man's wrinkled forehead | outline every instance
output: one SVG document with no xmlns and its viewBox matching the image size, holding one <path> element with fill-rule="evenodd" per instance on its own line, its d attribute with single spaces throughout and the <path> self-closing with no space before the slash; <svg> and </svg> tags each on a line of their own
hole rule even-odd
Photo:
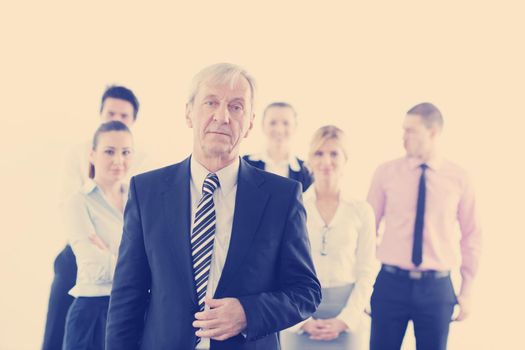
<svg viewBox="0 0 525 350">
<path fill-rule="evenodd" d="M 193 92 L 190 96 L 189 103 L 193 104 L 198 96 L 201 98 L 205 95 L 209 94 L 211 90 L 218 91 L 220 90 L 225 91 L 231 90 L 229 91 L 237 90 L 237 92 L 245 101 L 246 105 L 253 109 L 254 99 L 254 87 L 246 77 L 242 73 L 221 75 L 209 75 L 200 81 L 196 87 L 194 84 Z"/>
<path fill-rule="evenodd" d="M 223 98 L 225 93 L 229 94 L 231 99 L 241 99 L 246 103 L 250 102 L 252 98 L 252 94 L 251 87 L 247 79 L 241 75 L 231 77 L 211 77 L 202 81 L 198 88 L 196 95 L 201 98 L 209 96 L 214 96 L 219 98 Z"/>
</svg>

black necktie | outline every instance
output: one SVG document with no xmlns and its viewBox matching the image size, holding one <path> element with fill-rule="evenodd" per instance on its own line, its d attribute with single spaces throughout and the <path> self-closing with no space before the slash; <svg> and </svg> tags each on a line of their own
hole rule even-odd
<svg viewBox="0 0 525 350">
<path fill-rule="evenodd" d="M 422 170 L 420 178 L 419 185 L 416 216 L 414 230 L 414 235 L 412 257 L 412 261 L 415 266 L 419 266 L 422 262 L 423 238 L 424 217 L 425 209 L 426 185 L 425 176 L 425 172 L 428 167 L 425 163 L 420 166 Z"/>
</svg>

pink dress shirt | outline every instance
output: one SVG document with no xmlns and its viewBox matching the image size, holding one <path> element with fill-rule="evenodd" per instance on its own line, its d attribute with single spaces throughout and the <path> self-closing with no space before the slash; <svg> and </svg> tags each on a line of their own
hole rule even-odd
<svg viewBox="0 0 525 350">
<path fill-rule="evenodd" d="M 460 252 L 461 264 L 460 269 L 462 280 L 460 295 L 466 297 L 470 294 L 472 283 L 477 270 L 481 248 L 481 229 L 476 213 L 476 203 L 473 188 L 464 170 L 455 164 L 442 159 L 434 159 L 426 163 L 429 167 L 426 172 L 426 199 L 423 234 L 423 262 L 417 269 L 411 261 L 419 181 L 421 173 L 421 160 L 405 157 L 382 164 L 376 171 L 368 195 L 368 200 L 375 212 L 377 228 L 384 218 L 384 231 L 377 250 L 377 257 L 383 263 L 410 270 L 450 270 L 458 266 Z"/>
</svg>

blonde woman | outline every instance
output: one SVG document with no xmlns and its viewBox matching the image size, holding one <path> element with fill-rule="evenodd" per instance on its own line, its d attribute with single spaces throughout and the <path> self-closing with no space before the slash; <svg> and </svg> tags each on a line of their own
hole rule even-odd
<svg viewBox="0 0 525 350">
<path fill-rule="evenodd" d="M 90 180 L 85 183 L 83 190 L 72 196 L 65 209 L 65 219 L 69 237 L 69 241 L 75 256 L 78 269 L 75 286 L 68 292 L 75 298 L 69 309 L 66 320 L 63 350 L 104 349 L 106 321 L 110 294 L 118 249 L 122 233 L 123 219 L 123 212 L 127 197 L 126 175 L 131 164 L 133 152 L 133 141 L 130 131 L 126 125 L 118 121 L 111 121 L 100 126 L 94 135 L 90 160 Z"/>
<path fill-rule="evenodd" d="M 357 349 L 363 342 L 362 322 L 365 308 L 368 303 L 377 271 L 377 265 L 375 257 L 375 224 L 373 211 L 365 201 L 354 200 L 342 193 L 341 186 L 344 181 L 348 181 L 344 176 L 344 169 L 348 160 L 343 131 L 335 126 L 324 126 L 316 131 L 311 142 L 307 164 L 316 180 L 304 196 L 304 203 L 307 214 L 307 225 L 315 268 L 322 287 L 322 302 L 313 317 L 282 333 L 281 337 L 284 350 L 326 349 Z"/>
</svg>

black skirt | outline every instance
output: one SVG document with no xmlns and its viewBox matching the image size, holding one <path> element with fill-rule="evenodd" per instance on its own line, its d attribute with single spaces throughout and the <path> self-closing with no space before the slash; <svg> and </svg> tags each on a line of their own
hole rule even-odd
<svg viewBox="0 0 525 350">
<path fill-rule="evenodd" d="M 109 301 L 109 296 L 103 296 L 101 297 L 79 297 L 74 300 L 68 312 L 66 321 L 64 341 L 62 350 L 104 350 L 105 346 L 105 332 Z"/>
</svg>

